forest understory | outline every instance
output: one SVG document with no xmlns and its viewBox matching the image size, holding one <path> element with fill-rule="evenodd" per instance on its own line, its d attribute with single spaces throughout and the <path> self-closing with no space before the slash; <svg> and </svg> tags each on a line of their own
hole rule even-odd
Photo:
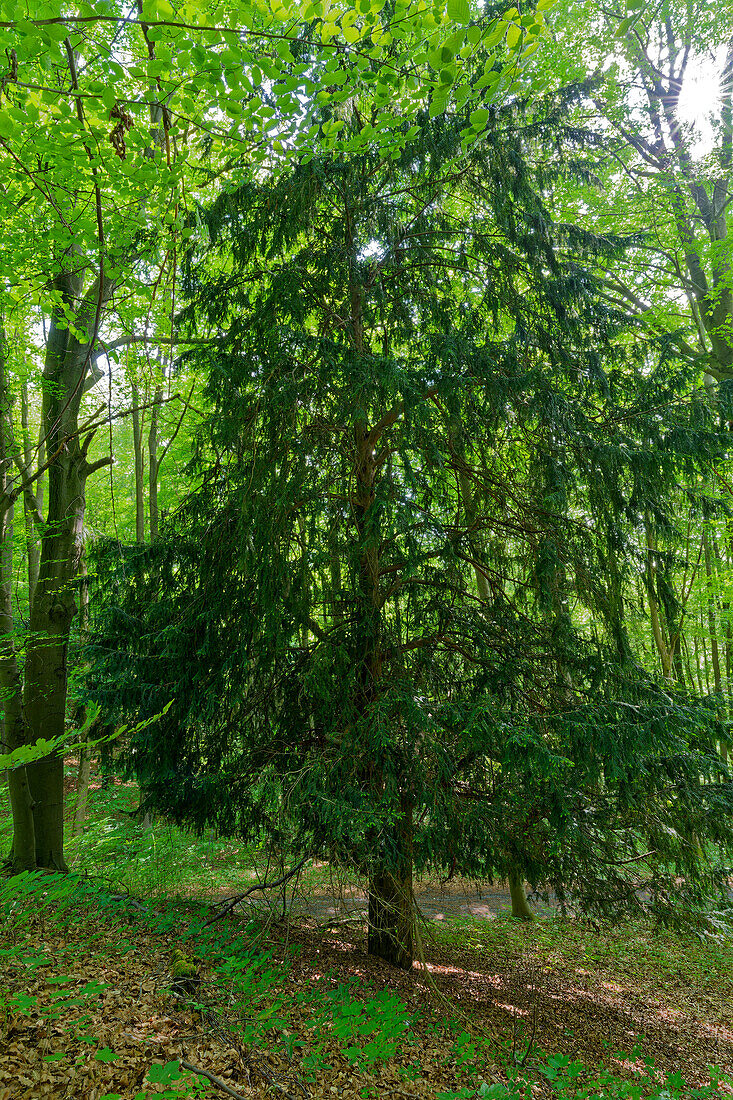
<svg viewBox="0 0 733 1100">
<path fill-rule="evenodd" d="M 357 881 L 338 879 L 324 863 L 307 869 L 294 890 L 280 891 L 255 892 L 241 907 L 219 919 L 223 901 L 253 881 L 255 862 L 235 844 L 193 837 L 159 822 L 146 830 L 124 810 L 138 797 L 130 784 L 104 791 L 94 782 L 88 827 L 77 843 L 71 876 L 35 875 L 4 882 L 0 894 L 2 908 L 0 1018 L 5 1055 L 0 1063 L 0 1099 L 38 1100 L 42 1097 L 132 1100 L 149 1096 L 334 1097 L 565 1097 L 697 1097 L 730 1093 L 733 1068 L 733 952 L 727 940 L 675 934 L 633 920 L 617 927 L 561 917 L 547 906 L 529 924 L 511 920 L 501 886 L 416 882 L 416 899 L 432 919 L 421 919 L 418 958 L 410 972 L 401 972 L 366 954 L 366 930 Z"/>
</svg>

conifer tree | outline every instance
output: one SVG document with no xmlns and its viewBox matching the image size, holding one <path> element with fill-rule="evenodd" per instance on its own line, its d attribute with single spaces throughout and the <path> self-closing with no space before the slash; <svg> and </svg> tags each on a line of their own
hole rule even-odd
<svg viewBox="0 0 733 1100">
<path fill-rule="evenodd" d="M 584 250 L 619 250 L 624 242 L 564 231 L 574 249 L 571 263 L 559 260 L 558 237 L 523 152 L 549 131 L 509 108 L 492 116 L 484 143 L 455 168 L 461 125 L 424 116 L 400 157 L 386 161 L 377 149 L 346 157 L 317 156 L 280 177 L 222 194 L 207 216 L 213 251 L 186 271 L 190 318 L 216 326 L 221 336 L 204 354 L 212 413 L 199 455 L 200 485 L 165 526 L 157 545 L 102 552 L 90 692 L 112 711 L 143 717 L 173 703 L 161 722 L 138 733 L 127 757 L 156 806 L 179 821 L 249 838 L 265 834 L 301 854 L 320 853 L 363 874 L 369 881 L 369 951 L 401 967 L 412 965 L 413 867 L 490 877 L 512 873 L 603 911 L 700 903 L 723 872 L 700 858 L 700 839 L 729 843 L 730 784 L 715 747 L 715 712 L 658 688 L 608 637 L 622 631 L 617 608 L 594 634 L 585 614 L 603 603 L 603 528 L 592 529 L 611 503 L 614 539 L 635 473 L 619 439 L 608 439 L 609 410 L 638 409 L 650 363 L 625 336 L 625 319 L 602 303 L 583 262 Z M 369 125 L 356 103 L 341 121 L 361 131 Z M 681 871 L 687 885 L 674 891 L 673 875 Z M 625 568 L 625 543 L 613 548 Z"/>
</svg>

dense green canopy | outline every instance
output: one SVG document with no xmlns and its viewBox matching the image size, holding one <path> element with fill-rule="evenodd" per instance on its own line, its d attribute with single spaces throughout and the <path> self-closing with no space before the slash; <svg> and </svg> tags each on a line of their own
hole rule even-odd
<svg viewBox="0 0 733 1100">
<path fill-rule="evenodd" d="M 134 739 L 126 754 L 154 806 L 181 822 L 275 843 L 298 854 L 320 853 L 370 876 L 372 899 L 407 881 L 413 866 L 487 877 L 517 874 L 587 909 L 685 908 L 723 878 L 724 866 L 702 857 L 702 842 L 729 843 L 730 784 L 716 744 L 723 735 L 716 709 L 653 682 L 636 658 L 623 623 L 623 577 L 636 566 L 644 515 L 672 527 L 670 498 L 680 479 L 704 475 L 725 444 L 703 400 L 662 423 L 653 411 L 685 383 L 665 344 L 654 343 L 604 299 L 591 267 L 618 261 L 629 242 L 555 224 L 541 194 L 543 149 L 583 145 L 583 131 L 565 126 L 565 114 L 580 88 L 525 120 L 517 107 L 493 112 L 486 138 L 455 171 L 453 156 L 463 122 L 423 118 L 400 158 L 386 165 L 378 150 L 336 159 L 315 157 L 278 178 L 225 193 L 204 213 L 211 246 L 187 260 L 185 321 L 219 333 L 196 358 L 206 369 L 212 415 L 198 437 L 197 488 L 164 525 L 161 541 L 143 549 L 103 548 L 90 691 L 108 714 L 148 717 L 174 701 L 164 718 Z M 365 125 L 355 104 L 348 125 Z"/>
</svg>

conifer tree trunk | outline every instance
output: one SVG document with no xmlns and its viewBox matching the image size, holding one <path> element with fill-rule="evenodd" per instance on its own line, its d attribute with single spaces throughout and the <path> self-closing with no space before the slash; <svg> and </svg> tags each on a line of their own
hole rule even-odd
<svg viewBox="0 0 733 1100">
<path fill-rule="evenodd" d="M 394 828 L 396 860 L 389 866 L 376 869 L 370 876 L 368 906 L 368 953 L 383 959 L 393 966 L 406 970 L 412 968 L 414 945 L 413 843 L 412 808 L 408 796 L 402 795 L 399 816 Z"/>
<path fill-rule="evenodd" d="M 509 873 L 508 881 L 511 904 L 511 914 L 513 918 L 521 920 L 530 921 L 534 920 L 535 916 L 528 902 L 524 880 L 517 871 L 513 870 Z"/>
<path fill-rule="evenodd" d="M 354 501 L 357 532 L 360 548 L 355 641 L 357 657 L 360 663 L 358 710 L 366 717 L 378 698 L 382 667 L 379 574 L 379 541 L 374 503 L 377 473 L 374 436 L 360 420 L 354 426 L 355 460 L 355 486 Z M 410 969 L 413 959 L 414 902 L 412 888 L 413 844 L 411 808 L 407 791 L 403 789 L 389 836 L 380 851 L 375 852 L 369 883 L 369 913 L 368 952 L 399 968 Z M 377 804 L 384 799 L 384 760 L 374 759 L 369 780 Z"/>
<path fill-rule="evenodd" d="M 371 431 L 362 417 L 355 419 L 353 429 L 354 463 L 354 489 L 352 500 L 359 554 L 354 630 L 355 658 L 358 663 L 357 712 L 367 718 L 379 696 L 382 662 L 379 538 L 379 519 L 373 502 L 381 467 L 376 454 L 377 445 L 386 425 L 395 422 L 389 412 Z M 394 820 L 380 850 L 374 852 L 369 881 L 369 912 L 368 953 L 402 969 L 410 969 L 413 959 L 414 902 L 412 890 L 413 848 L 412 816 L 409 792 L 402 786 L 399 806 L 393 807 Z M 368 354 L 364 330 L 363 289 L 359 281 L 353 212 L 345 200 L 344 234 L 349 263 L 350 342 L 355 355 L 360 358 Z M 385 799 L 384 759 L 370 760 L 370 774 L 365 777 L 377 805 Z M 408 777 L 402 776 L 397 779 L 406 785 Z"/>
<path fill-rule="evenodd" d="M 528 921 L 533 920 L 534 916 L 528 902 L 524 880 L 518 869 L 514 866 L 508 874 L 512 918 Z M 473 529 L 477 520 L 471 483 L 461 454 L 459 469 L 459 485 L 467 526 Z M 481 549 L 474 538 L 471 550 L 474 560 L 474 572 L 478 595 L 483 604 L 488 604 L 490 597 L 489 585 L 485 574 L 480 564 L 482 556 Z"/>
</svg>

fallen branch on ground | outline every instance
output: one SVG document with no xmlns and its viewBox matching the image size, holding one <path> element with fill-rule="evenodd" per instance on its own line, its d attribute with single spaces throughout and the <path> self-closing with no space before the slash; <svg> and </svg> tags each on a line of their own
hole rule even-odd
<svg viewBox="0 0 733 1100">
<path fill-rule="evenodd" d="M 216 913 L 203 926 L 207 927 L 216 921 L 229 914 L 233 909 L 250 895 L 259 890 L 272 889 L 282 885 L 299 873 L 311 857 L 306 856 L 293 868 L 279 879 L 271 882 L 257 883 L 244 892 L 231 898 L 224 899 L 224 907 L 221 911 Z"/>
<path fill-rule="evenodd" d="M 204 1069 L 197 1067 L 186 1061 L 182 1060 L 180 1063 L 181 1067 L 197 1075 L 206 1077 L 210 1082 L 236 1100 L 246 1100 L 244 1094 L 236 1091 L 229 1086 L 223 1081 L 208 1071 Z"/>
</svg>

